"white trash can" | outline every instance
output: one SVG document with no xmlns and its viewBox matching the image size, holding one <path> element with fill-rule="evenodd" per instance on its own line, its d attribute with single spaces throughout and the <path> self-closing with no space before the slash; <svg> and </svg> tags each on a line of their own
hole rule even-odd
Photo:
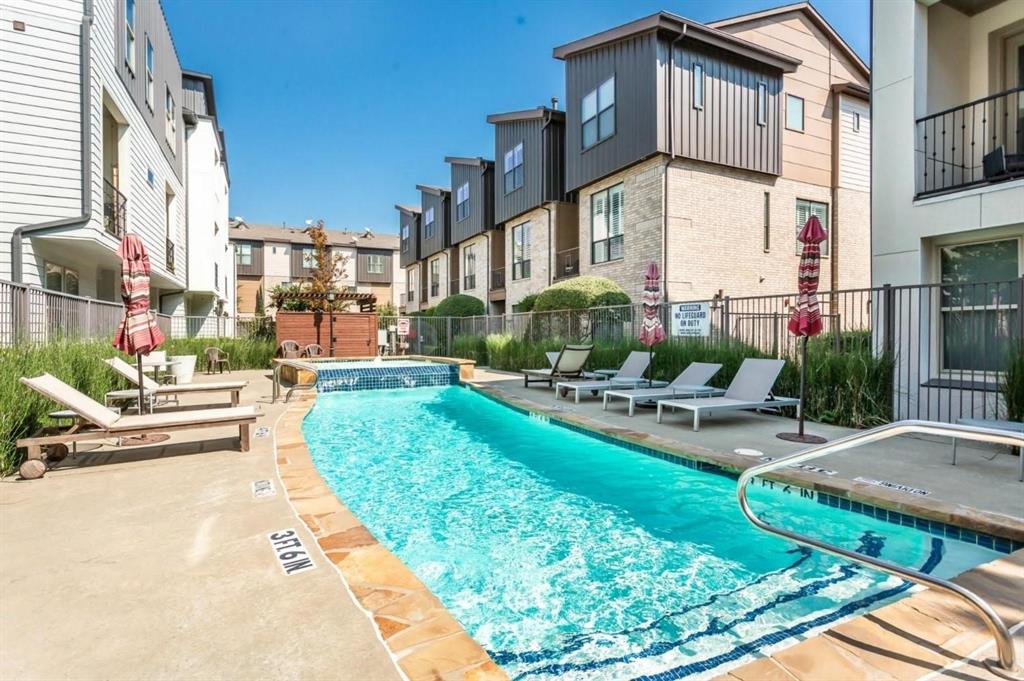
<svg viewBox="0 0 1024 681">
<path fill-rule="evenodd" d="M 192 383 L 197 359 L 197 355 L 181 355 L 179 356 L 171 356 L 167 359 L 178 364 L 172 364 L 169 368 L 169 373 L 173 378 L 173 382 L 179 385 Z"/>
</svg>

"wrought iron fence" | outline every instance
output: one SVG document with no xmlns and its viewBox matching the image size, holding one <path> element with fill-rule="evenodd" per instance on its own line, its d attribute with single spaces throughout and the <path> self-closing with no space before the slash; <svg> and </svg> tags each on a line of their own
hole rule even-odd
<svg viewBox="0 0 1024 681">
<path fill-rule="evenodd" d="M 104 229 L 114 236 L 120 238 L 124 235 L 127 222 L 127 199 L 110 181 L 104 180 Z"/>
<path fill-rule="evenodd" d="M 496 268 L 491 271 L 491 275 L 490 290 L 501 290 L 505 288 L 505 271 L 504 266 L 500 268 Z"/>
<path fill-rule="evenodd" d="M 577 276 L 579 273 L 579 249 L 577 248 L 568 249 L 557 252 L 555 258 L 555 265 L 554 280 Z"/>
</svg>

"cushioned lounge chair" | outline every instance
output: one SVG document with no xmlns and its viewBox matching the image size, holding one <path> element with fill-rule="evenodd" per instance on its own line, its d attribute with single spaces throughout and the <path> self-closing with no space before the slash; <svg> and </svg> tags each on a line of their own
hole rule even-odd
<svg viewBox="0 0 1024 681">
<path fill-rule="evenodd" d="M 583 368 L 593 349 L 592 345 L 585 346 L 581 345 L 565 345 L 550 368 L 522 370 L 524 378 L 524 386 L 528 388 L 531 383 L 545 383 L 550 387 L 556 379 L 588 378 L 597 376 L 584 372 Z"/>
<path fill-rule="evenodd" d="M 634 389 L 608 389 L 603 394 L 603 409 L 607 410 L 609 402 L 615 399 L 623 399 L 628 401 L 628 415 L 633 417 L 636 404 L 642 402 L 655 402 L 666 399 L 712 396 L 725 396 L 726 390 L 705 385 L 721 368 L 722 364 L 693 362 L 672 381 L 663 387 L 646 388 L 641 386 Z"/>
<path fill-rule="evenodd" d="M 29 459 L 41 459 L 43 447 L 50 444 L 84 441 L 149 434 L 154 433 L 215 427 L 238 426 L 240 451 L 248 451 L 250 444 L 250 428 L 261 414 L 254 406 L 237 407 L 123 416 L 107 408 L 51 375 L 43 374 L 33 378 L 21 377 L 20 382 L 40 394 L 62 405 L 77 415 L 84 424 L 77 424 L 62 433 L 24 438 L 17 441 L 17 446 L 26 448 Z"/>
<path fill-rule="evenodd" d="M 657 421 L 661 423 L 663 408 L 684 409 L 693 412 L 693 431 L 699 431 L 701 417 L 721 412 L 799 406 L 799 399 L 783 397 L 774 397 L 770 391 L 785 364 L 785 360 L 753 359 L 745 359 L 724 396 L 699 398 L 662 400 L 657 403 Z"/>
<path fill-rule="evenodd" d="M 156 399 L 163 397 L 172 397 L 176 402 L 178 396 L 188 394 L 202 394 L 218 392 L 230 392 L 231 406 L 238 406 L 241 392 L 247 385 L 248 381 L 228 381 L 213 383 L 185 384 L 177 385 L 173 384 L 165 385 L 159 384 L 147 376 L 143 376 L 143 382 L 142 386 L 151 411 Z M 137 369 L 119 357 L 111 357 L 103 361 L 119 374 L 138 386 L 138 374 Z M 112 391 L 106 394 L 107 403 L 115 399 L 138 400 L 139 391 L 135 389 Z"/>
<path fill-rule="evenodd" d="M 615 388 L 623 389 L 650 384 L 654 387 L 667 385 L 664 381 L 650 381 L 643 376 L 650 364 L 652 356 L 648 351 L 633 351 L 610 379 L 583 381 L 565 381 L 559 382 L 555 385 L 556 397 L 566 397 L 570 392 L 574 393 L 574 402 L 579 403 L 581 394 L 589 392 L 595 396 L 604 391 Z M 607 375 L 611 371 L 600 371 L 600 375 Z"/>
</svg>

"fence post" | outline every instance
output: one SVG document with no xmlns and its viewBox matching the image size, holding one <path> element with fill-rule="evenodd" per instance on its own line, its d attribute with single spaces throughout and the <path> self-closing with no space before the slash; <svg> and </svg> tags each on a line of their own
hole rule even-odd
<svg viewBox="0 0 1024 681">
<path fill-rule="evenodd" d="M 446 345 L 444 351 L 446 356 L 450 356 L 452 345 L 452 317 L 448 316 L 450 317 L 446 317 Z"/>
<path fill-rule="evenodd" d="M 1017 303 L 1018 309 L 1017 317 L 1018 321 L 1018 333 L 1017 340 L 1019 341 L 1024 340 L 1024 315 L 1019 311 L 1024 303 L 1024 276 L 1018 278 L 1018 299 Z"/>
<path fill-rule="evenodd" d="M 883 353 L 891 358 L 894 354 L 895 305 L 895 291 L 890 284 L 884 284 L 882 293 L 883 299 L 884 314 L 883 323 Z"/>
<path fill-rule="evenodd" d="M 723 297 L 722 319 L 723 339 L 724 345 L 728 346 L 731 338 L 730 297 L 728 296 Z"/>
</svg>

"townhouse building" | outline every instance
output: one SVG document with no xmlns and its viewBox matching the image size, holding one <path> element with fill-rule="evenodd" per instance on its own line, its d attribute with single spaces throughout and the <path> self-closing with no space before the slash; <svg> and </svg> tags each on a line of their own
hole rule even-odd
<svg viewBox="0 0 1024 681">
<path fill-rule="evenodd" d="M 258 298 L 262 297 L 265 312 L 272 317 L 270 292 L 275 286 L 303 282 L 312 278 L 316 265 L 314 247 L 304 228 L 232 222 L 228 230 L 235 261 L 237 306 L 238 314 L 245 316 L 256 314 Z M 375 297 L 377 306 L 388 304 L 398 307 L 402 271 L 399 255 L 399 238 L 394 235 L 377 235 L 367 230 L 363 232 L 327 230 L 332 253 L 341 256 L 336 273 L 336 285 L 347 292 L 369 294 Z"/>
<path fill-rule="evenodd" d="M 399 212 L 399 241 L 400 245 L 399 262 L 402 273 L 402 290 L 399 300 L 399 309 L 403 312 L 415 312 L 420 310 L 421 295 L 424 288 L 423 276 L 420 259 L 420 243 L 419 239 L 420 223 L 422 213 L 420 208 L 396 203 L 395 207 Z"/>
<path fill-rule="evenodd" d="M 489 279 L 492 266 L 491 243 L 495 239 L 500 239 L 504 235 L 495 232 L 494 211 L 494 162 L 480 157 L 469 158 L 449 156 L 444 159 L 451 166 L 451 184 L 453 197 L 450 201 L 450 239 L 454 262 L 453 275 L 449 277 L 449 294 L 460 293 L 474 297 L 482 302 L 486 311 L 490 308 L 489 291 Z"/>
<path fill-rule="evenodd" d="M 687 299 L 782 293 L 794 290 L 799 251 L 796 235 L 810 214 L 818 216 L 829 235 L 823 251 L 823 289 L 868 285 L 870 229 L 867 170 L 870 127 L 867 67 L 810 5 L 802 3 L 704 25 L 663 12 L 555 48 L 553 56 L 566 62 L 565 189 L 579 198 L 580 273 L 609 277 L 637 301 L 648 261 L 660 263 L 666 297 Z"/>
</svg>

